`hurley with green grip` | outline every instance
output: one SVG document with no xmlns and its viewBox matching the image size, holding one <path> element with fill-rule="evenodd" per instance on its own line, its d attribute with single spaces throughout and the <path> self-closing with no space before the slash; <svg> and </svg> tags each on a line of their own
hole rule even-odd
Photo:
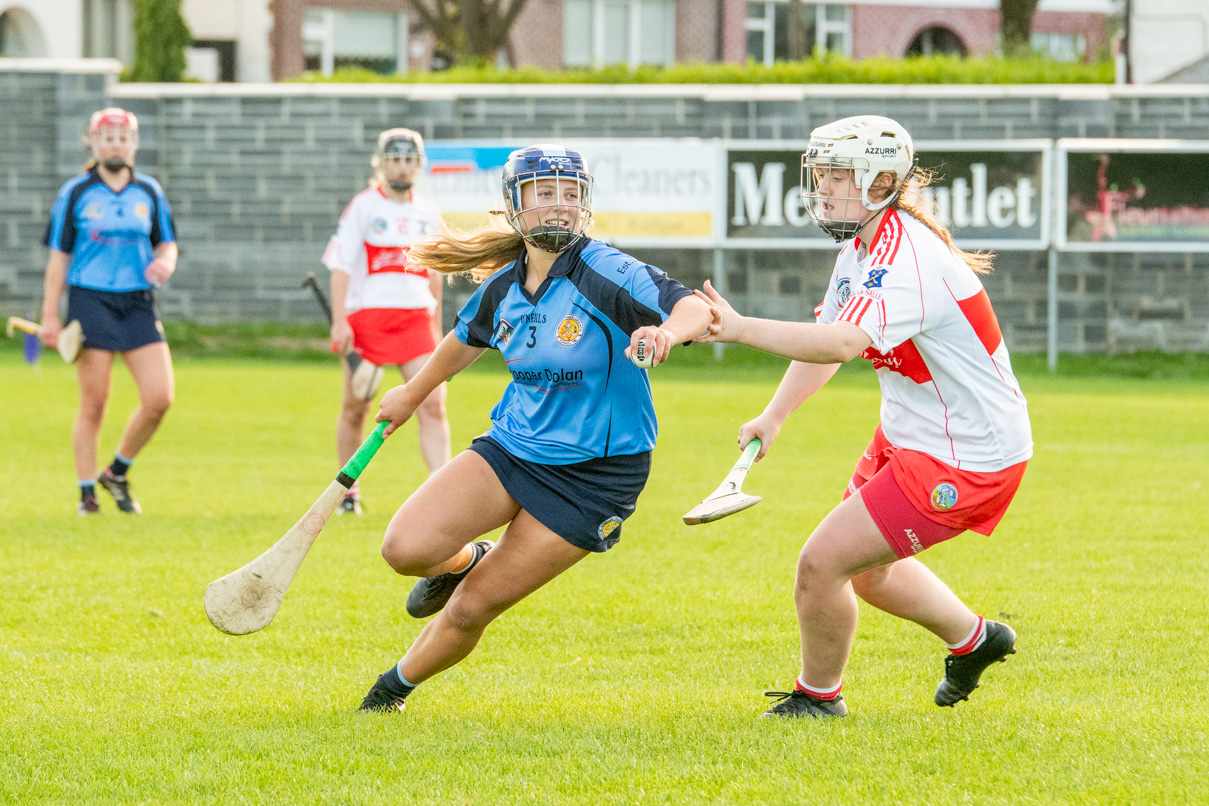
<svg viewBox="0 0 1209 806">
<path fill-rule="evenodd" d="M 271 622 L 280 606 L 290 585 L 309 549 L 350 488 L 384 442 L 383 433 L 389 422 L 381 422 L 371 433 L 325 491 L 289 531 L 269 549 L 245 566 L 209 584 L 204 595 L 205 612 L 211 623 L 222 632 L 234 635 L 243 635 L 262 629 Z"/>
</svg>

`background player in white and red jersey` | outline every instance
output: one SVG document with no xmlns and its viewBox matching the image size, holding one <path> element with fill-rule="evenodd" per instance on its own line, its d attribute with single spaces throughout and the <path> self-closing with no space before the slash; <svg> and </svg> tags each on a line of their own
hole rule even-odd
<svg viewBox="0 0 1209 806">
<path fill-rule="evenodd" d="M 846 716 L 840 682 L 858 622 L 857 596 L 885 611 L 924 626 L 949 645 L 945 676 L 933 697 L 943 707 L 968 698 L 986 667 L 1014 652 L 1015 634 L 1010 627 L 977 616 L 913 555 L 969 529 L 990 535 L 1019 486 L 1033 444 L 1027 410 L 989 300 L 977 275 L 991 270 L 989 255 L 960 251 L 919 192 L 932 178 L 918 173 L 911 136 L 896 122 L 883 117 L 856 116 L 815 129 L 803 161 L 803 197 L 812 219 L 843 245 L 816 323 L 787 323 L 740 316 L 706 283 L 716 318 L 704 340 L 741 343 L 795 360 L 762 415 L 740 427 L 740 448 L 758 436 L 766 453 L 789 414 L 830 379 L 840 364 L 860 355 L 873 362 L 882 390 L 881 421 L 840 502 L 814 531 L 799 554 L 795 595 L 801 637 L 802 671 L 792 692 L 768 692 L 781 699 L 765 716 L 798 717 Z"/>
<path fill-rule="evenodd" d="M 412 243 L 442 231 L 437 204 L 416 192 L 413 184 L 425 165 L 423 140 L 418 133 L 401 127 L 381 132 L 371 163 L 376 171 L 369 188 L 351 199 L 322 258 L 330 273 L 333 349 L 345 354 L 354 349 L 365 360 L 378 366 L 397 365 L 406 381 L 418 372 L 441 339 L 442 275 L 409 265 L 408 252 Z M 450 434 L 445 410 L 446 388 L 441 383 L 416 410 L 421 455 L 431 473 L 450 460 Z M 343 403 L 337 426 L 338 463 L 347 463 L 362 441 L 369 402 L 354 394 L 347 359 L 345 363 Z M 338 512 L 360 513 L 360 491 L 354 484 Z"/>
</svg>

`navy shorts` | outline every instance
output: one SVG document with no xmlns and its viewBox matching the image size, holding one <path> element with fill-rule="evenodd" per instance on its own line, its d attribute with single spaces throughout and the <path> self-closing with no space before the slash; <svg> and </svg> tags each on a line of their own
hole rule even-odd
<svg viewBox="0 0 1209 806">
<path fill-rule="evenodd" d="M 605 552 L 619 541 L 623 521 L 634 512 L 637 499 L 648 479 L 651 465 L 650 451 L 632 455 L 597 458 L 573 464 L 549 465 L 531 462 L 515 457 L 488 436 L 475 439 L 469 449 L 483 457 L 492 468 L 509 495 L 540 522 L 573 545 L 592 552 Z"/>
<path fill-rule="evenodd" d="M 69 290 L 67 322 L 78 320 L 81 324 L 85 348 L 117 352 L 124 352 L 166 340 L 157 314 L 152 290 L 141 290 L 125 292 L 112 292 L 70 285 Z"/>
</svg>

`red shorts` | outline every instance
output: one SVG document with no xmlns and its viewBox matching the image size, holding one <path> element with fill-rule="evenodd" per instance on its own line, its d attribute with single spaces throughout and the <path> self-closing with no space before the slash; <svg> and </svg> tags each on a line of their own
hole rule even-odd
<svg viewBox="0 0 1209 806">
<path fill-rule="evenodd" d="M 414 309 L 363 309 L 349 315 L 349 322 L 354 334 L 354 349 L 367 361 L 380 366 L 403 364 L 434 352 L 437 342 L 431 313 L 426 308 Z"/>
<path fill-rule="evenodd" d="M 845 499 L 860 488 L 863 504 L 898 557 L 911 556 L 968 529 L 989 536 L 1001 519 L 1019 486 L 1027 463 L 1023 462 L 1000 471 L 980 472 L 957 470 L 924 453 L 899 448 L 889 443 L 879 425 L 869 446 L 858 463 L 844 495 Z"/>
</svg>

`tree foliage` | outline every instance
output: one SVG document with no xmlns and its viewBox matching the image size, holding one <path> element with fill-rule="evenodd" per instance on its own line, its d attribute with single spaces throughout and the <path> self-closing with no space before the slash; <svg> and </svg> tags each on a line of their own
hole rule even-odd
<svg viewBox="0 0 1209 806">
<path fill-rule="evenodd" d="M 412 4 L 424 24 L 434 32 L 437 49 L 447 52 L 456 65 L 481 67 L 493 64 L 497 53 L 506 43 L 509 30 L 528 0 L 412 0 Z"/>
<path fill-rule="evenodd" d="M 1000 16 L 1003 54 L 1008 57 L 1023 57 L 1029 55 L 1031 48 L 1030 39 L 1033 19 L 1039 0 L 1000 0 Z"/>
<path fill-rule="evenodd" d="M 129 80 L 143 82 L 179 82 L 184 78 L 185 66 L 185 50 L 193 41 L 192 36 L 183 19 L 180 8 L 180 0 L 136 0 L 134 16 L 135 38 L 135 50 L 134 63 L 128 74 Z"/>
</svg>

